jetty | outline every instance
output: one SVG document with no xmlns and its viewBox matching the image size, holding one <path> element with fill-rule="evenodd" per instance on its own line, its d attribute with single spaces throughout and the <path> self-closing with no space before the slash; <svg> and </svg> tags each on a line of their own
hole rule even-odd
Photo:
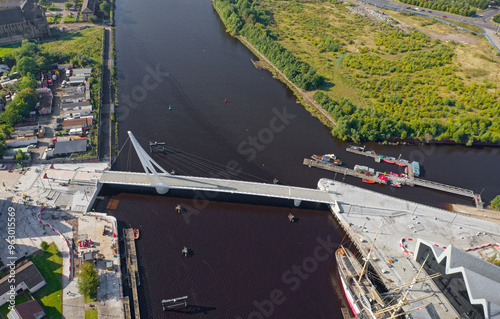
<svg viewBox="0 0 500 319">
<path fill-rule="evenodd" d="M 353 169 L 348 168 L 330 164 L 321 161 L 313 160 L 315 159 L 304 158 L 303 164 L 312 167 L 320 168 L 342 174 L 345 176 L 353 176 L 359 178 L 373 181 L 380 184 L 387 184 L 387 181 L 383 180 L 376 176 L 360 172 Z"/>
<path fill-rule="evenodd" d="M 134 232 L 132 228 L 128 228 L 123 230 L 125 245 L 124 244 L 125 249 L 126 259 L 128 279 L 129 285 L 132 290 L 132 294 L 134 309 L 135 319 L 140 319 L 139 303 L 137 287 L 140 283 L 138 271 L 138 267 L 136 250 L 135 243 Z"/>
<path fill-rule="evenodd" d="M 418 178 L 413 175 L 413 166 L 411 162 L 401 159 L 401 155 L 398 159 L 378 154 L 374 151 L 366 151 L 364 147 L 350 146 L 345 151 L 373 158 L 378 164 L 382 161 L 395 164 L 399 166 L 407 166 L 407 174 L 403 175 L 391 173 L 389 174 L 378 172 L 374 174 L 362 171 L 358 169 L 351 169 L 344 167 L 334 165 L 321 161 L 313 159 L 305 158 L 303 164 L 309 167 L 314 167 L 331 171 L 342 174 L 360 178 L 367 182 L 371 181 L 381 184 L 397 184 L 411 186 L 411 187 L 418 186 L 440 191 L 462 196 L 472 198 L 477 208 L 482 209 L 483 203 L 480 194 L 477 194 L 472 190 Z"/>
</svg>

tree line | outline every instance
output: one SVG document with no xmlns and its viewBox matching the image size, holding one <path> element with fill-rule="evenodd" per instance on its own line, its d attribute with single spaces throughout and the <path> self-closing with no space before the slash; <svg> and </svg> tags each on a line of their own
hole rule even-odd
<svg viewBox="0 0 500 319">
<path fill-rule="evenodd" d="M 431 1 L 419 0 L 399 0 L 403 3 L 423 8 L 426 8 L 434 10 L 448 12 L 454 14 L 470 17 L 476 16 L 476 8 L 483 9 L 487 8 L 491 1 L 487 0 L 462 0 L 464 1 L 456 0 L 452 1 L 446 0 L 435 0 Z"/>
</svg>

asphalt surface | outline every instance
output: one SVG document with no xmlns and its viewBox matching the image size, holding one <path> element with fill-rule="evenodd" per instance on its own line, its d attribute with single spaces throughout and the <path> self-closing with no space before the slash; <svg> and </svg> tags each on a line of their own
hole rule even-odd
<svg viewBox="0 0 500 319">
<path fill-rule="evenodd" d="M 361 1 L 374 5 L 378 5 L 382 7 L 388 7 L 395 10 L 414 13 L 424 14 L 431 17 L 442 18 L 446 15 L 446 19 L 455 21 L 468 23 L 476 26 L 482 29 L 483 33 L 487 33 L 490 38 L 495 44 L 500 51 L 500 39 L 496 36 L 492 36 L 499 28 L 499 26 L 489 22 L 494 15 L 500 13 L 500 9 L 497 7 L 493 7 L 478 13 L 476 17 L 466 17 L 449 13 L 424 8 L 423 10 L 416 11 L 412 9 L 406 9 L 409 7 L 416 8 L 416 6 L 401 3 L 388 0 L 375 0 Z"/>
<path fill-rule="evenodd" d="M 112 33 L 110 28 L 104 28 L 103 55 L 103 62 L 102 91 L 100 113 L 99 152 L 98 154 L 101 161 L 110 162 L 111 148 L 111 134 L 112 130 L 111 115 L 111 104 L 113 101 L 112 97 L 111 84 L 112 49 L 111 45 L 112 41 Z"/>
</svg>

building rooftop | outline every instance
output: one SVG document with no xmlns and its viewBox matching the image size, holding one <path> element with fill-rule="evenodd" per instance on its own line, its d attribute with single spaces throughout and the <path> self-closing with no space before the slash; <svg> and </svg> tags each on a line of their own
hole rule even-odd
<svg viewBox="0 0 500 319">
<path fill-rule="evenodd" d="M 92 124 L 93 118 L 91 117 L 84 117 L 86 118 L 72 119 L 64 120 L 63 122 L 63 126 L 65 127 L 80 126 L 82 127 L 87 126 L 91 126 Z"/>
<path fill-rule="evenodd" d="M 25 17 L 23 12 L 20 7 L 13 7 L 15 8 L 11 8 L 0 10 L 0 25 L 5 25 L 23 22 L 25 21 Z M 0 3 L 2 2 L 1 0 Z"/>
<path fill-rule="evenodd" d="M 493 268 L 484 261 L 479 269 L 471 271 L 480 258 L 500 253 L 500 224 L 393 197 L 328 179 L 321 179 L 318 184 L 319 188 L 328 192 L 337 203 L 332 209 L 336 218 L 349 235 L 351 240 L 365 257 L 370 248 L 378 228 L 379 232 L 371 256 L 376 259 L 371 263 L 389 289 L 413 280 L 421 266 L 414 258 L 418 240 L 432 243 L 438 257 L 443 253 L 451 255 L 452 259 L 447 267 L 452 271 L 464 270 L 476 282 L 470 286 L 473 298 L 482 297 L 474 293 L 476 283 L 478 290 L 483 282 L 488 288 L 497 285 L 487 277 L 497 278 L 498 274 L 490 274 Z M 428 309 L 429 316 L 425 316 L 425 312 L 414 312 L 423 318 L 435 318 L 432 314 L 437 313 L 440 318 L 454 318 L 459 316 L 445 294 L 430 280 L 413 285 L 409 297 L 416 298 L 430 290 L 436 295 L 422 301 L 424 305 L 429 303 L 434 306 Z M 497 295 L 500 296 L 500 291 L 496 287 Z"/>
<path fill-rule="evenodd" d="M 445 249 L 435 246 L 433 243 L 419 239 L 417 243 L 415 254 L 418 255 L 423 243 L 429 247 L 438 263 L 445 262 L 445 270 L 446 274 L 458 274 L 462 276 L 466 287 L 469 300 L 471 304 L 481 304 L 485 312 L 484 318 L 500 318 L 500 268 L 467 252 L 450 245 Z"/>
<path fill-rule="evenodd" d="M 83 138 L 85 139 L 79 139 L 75 140 L 67 141 L 56 142 L 54 149 L 54 155 L 60 155 L 64 154 L 77 153 L 86 152 L 87 148 L 87 139 Z"/>
<path fill-rule="evenodd" d="M 34 287 L 45 280 L 34 264 L 30 261 L 16 268 L 16 284 L 23 282 L 27 285 L 29 289 Z M 9 291 L 11 283 L 8 282 L 9 276 L 4 276 L 0 281 L 0 296 Z"/>
<path fill-rule="evenodd" d="M 14 311 L 17 312 L 18 316 L 12 316 L 12 318 L 29 319 L 40 319 L 45 317 L 45 314 L 42 308 L 39 303 L 35 300 L 31 300 L 26 302 L 25 302 L 15 306 L 15 308 L 10 312 Z M 11 318 L 11 314 L 9 312 L 8 317 Z"/>
</svg>

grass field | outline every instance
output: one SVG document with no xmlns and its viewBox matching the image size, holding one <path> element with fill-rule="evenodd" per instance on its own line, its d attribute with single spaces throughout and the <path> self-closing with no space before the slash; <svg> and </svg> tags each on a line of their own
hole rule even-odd
<svg viewBox="0 0 500 319">
<path fill-rule="evenodd" d="M 97 319 L 98 317 L 98 313 L 96 308 L 91 308 L 93 309 L 89 309 L 85 310 L 85 319 Z"/>
<path fill-rule="evenodd" d="M 300 59 L 315 68 L 319 74 L 326 78 L 325 85 L 317 89 L 335 100 L 347 98 L 357 107 L 366 111 L 361 118 L 345 117 L 341 132 L 336 135 L 343 138 L 353 132 L 362 132 L 363 139 L 383 139 L 388 137 L 419 138 L 428 133 L 432 138 L 475 141 L 499 140 L 500 136 L 497 108 L 500 102 L 500 96 L 497 92 L 500 70 L 500 58 L 495 55 L 486 39 L 429 18 L 385 9 L 382 15 L 377 8 L 369 8 L 364 4 L 346 5 L 340 2 L 262 0 L 261 5 L 272 14 L 274 21 L 268 28 L 282 45 Z M 474 120 L 482 121 L 489 129 L 478 129 L 474 126 L 457 129 Z M 386 119 L 386 123 L 372 121 L 366 112 L 377 113 L 376 118 Z M 406 129 L 392 129 L 398 122 L 400 127 L 409 127 L 410 135 L 406 135 Z M 348 127 L 354 123 L 361 123 L 362 129 Z M 474 29 L 469 25 L 463 23 L 463 28 Z M 378 136 L 370 132 L 384 132 Z M 440 129 L 436 129 L 437 123 L 441 123 Z"/>
<path fill-rule="evenodd" d="M 101 28 L 89 28 L 75 33 L 69 37 L 65 37 L 64 40 L 59 40 L 46 43 L 40 45 L 42 50 L 55 51 L 63 52 L 69 54 L 83 54 L 89 57 L 100 67 L 101 60 L 103 29 Z"/>
<path fill-rule="evenodd" d="M 29 300 L 23 295 L 25 294 L 19 294 L 15 299 L 15 304 L 18 305 L 27 301 Z M 9 305 L 9 303 L 6 303 L 0 307 L 0 311 L 6 318 L 7 316 L 7 315 L 10 310 L 8 309 Z"/>
<path fill-rule="evenodd" d="M 62 318 L 62 307 L 61 303 L 62 283 L 62 257 L 55 244 L 51 243 L 46 251 L 40 251 L 29 258 L 36 266 L 44 278 L 47 284 L 39 290 L 32 295 L 42 306 L 47 316 L 47 319 L 57 319 Z"/>
<path fill-rule="evenodd" d="M 17 44 L 13 44 L 2 46 L 0 46 L 0 56 L 3 56 L 11 52 L 21 46 L 21 43 L 15 43 Z"/>
</svg>

